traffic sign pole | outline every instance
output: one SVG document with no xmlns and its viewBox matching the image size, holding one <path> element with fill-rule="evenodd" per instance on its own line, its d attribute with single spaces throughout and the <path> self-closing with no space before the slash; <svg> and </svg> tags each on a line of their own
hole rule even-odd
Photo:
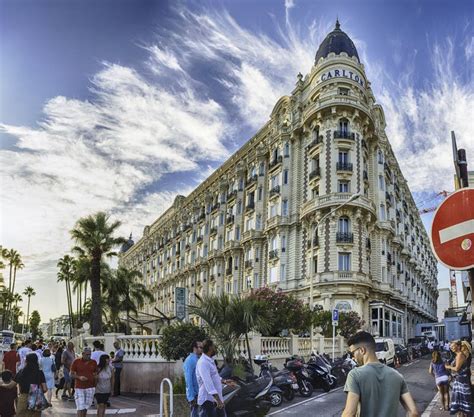
<svg viewBox="0 0 474 417">
<path fill-rule="evenodd" d="M 336 327 L 338 326 L 339 312 L 337 309 L 333 309 L 332 314 L 332 322 L 333 334 L 332 353 L 332 358 L 334 362 L 335 356 L 335 345 Z"/>
</svg>

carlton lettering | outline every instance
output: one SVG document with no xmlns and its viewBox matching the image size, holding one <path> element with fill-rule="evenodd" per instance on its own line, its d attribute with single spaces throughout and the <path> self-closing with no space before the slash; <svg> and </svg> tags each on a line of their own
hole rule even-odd
<svg viewBox="0 0 474 417">
<path fill-rule="evenodd" d="M 361 76 L 360 76 L 352 71 L 345 69 L 334 69 L 322 74 L 321 77 L 321 81 L 325 81 L 334 78 L 348 78 L 356 82 L 362 86 L 363 88 L 364 86 L 364 82 Z"/>
</svg>

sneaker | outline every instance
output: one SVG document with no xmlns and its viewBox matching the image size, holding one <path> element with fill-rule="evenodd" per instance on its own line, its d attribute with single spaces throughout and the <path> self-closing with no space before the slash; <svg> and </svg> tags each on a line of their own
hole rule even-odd
<svg viewBox="0 0 474 417">
<path fill-rule="evenodd" d="M 70 396 L 69 398 L 68 396 L 68 401 L 75 401 L 74 396 Z"/>
<path fill-rule="evenodd" d="M 64 393 L 61 397 L 62 400 L 67 400 L 69 397 L 65 394 Z"/>
</svg>

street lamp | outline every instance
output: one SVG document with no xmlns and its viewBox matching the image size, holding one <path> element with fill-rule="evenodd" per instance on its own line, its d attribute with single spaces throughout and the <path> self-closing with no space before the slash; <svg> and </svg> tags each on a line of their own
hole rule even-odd
<svg viewBox="0 0 474 417">
<path fill-rule="evenodd" d="M 360 193 L 355 193 L 347 200 L 330 211 L 320 219 L 315 228 L 316 236 L 318 233 L 318 229 L 320 224 L 328 217 L 335 213 L 339 209 L 358 198 L 363 194 Z M 313 312 L 313 275 L 311 272 L 310 285 L 310 308 Z M 314 326 L 315 325 L 311 324 L 311 333 L 310 337 L 311 347 L 311 353 L 314 352 Z"/>
</svg>

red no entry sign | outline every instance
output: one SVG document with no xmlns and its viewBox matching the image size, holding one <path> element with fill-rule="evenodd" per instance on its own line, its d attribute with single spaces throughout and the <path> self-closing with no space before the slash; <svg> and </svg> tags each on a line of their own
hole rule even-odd
<svg viewBox="0 0 474 417">
<path fill-rule="evenodd" d="M 438 208 L 434 216 L 431 231 L 431 245 L 437 259 L 443 264 L 450 269 L 457 270 L 463 270 L 474 268 L 474 188 L 464 188 L 448 196 Z"/>
</svg>

